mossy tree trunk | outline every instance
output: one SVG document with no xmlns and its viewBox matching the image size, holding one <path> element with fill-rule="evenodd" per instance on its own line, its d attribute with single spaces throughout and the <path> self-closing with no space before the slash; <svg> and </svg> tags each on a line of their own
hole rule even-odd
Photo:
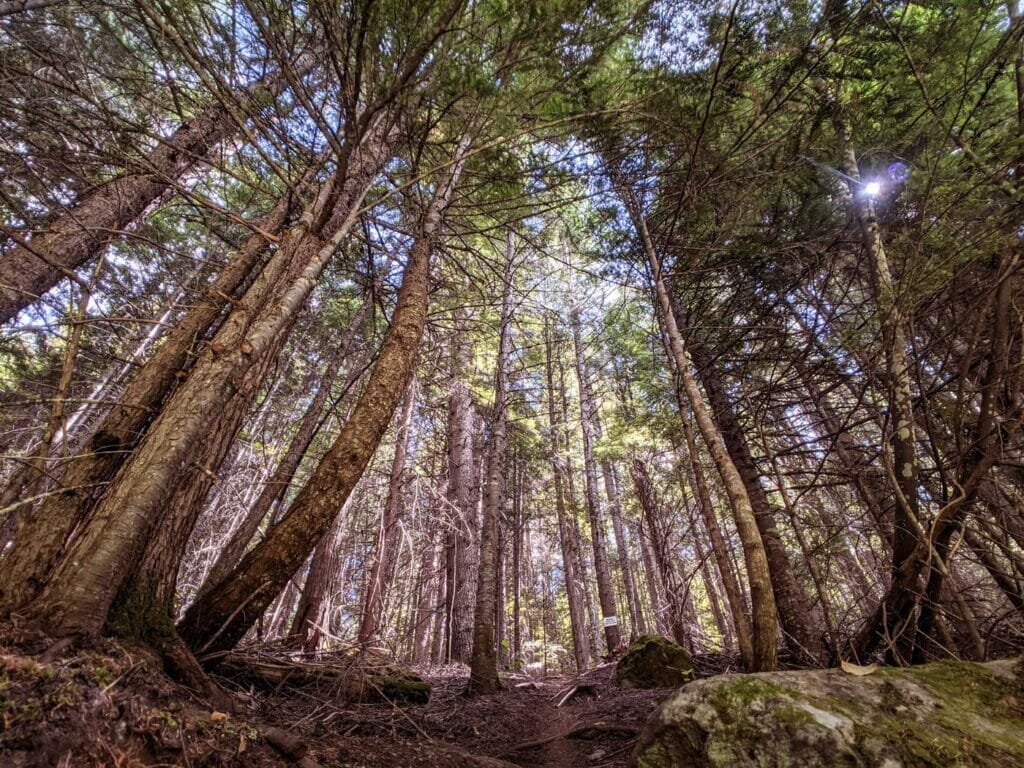
<svg viewBox="0 0 1024 768">
<path fill-rule="evenodd" d="M 389 480 L 387 499 L 376 532 L 363 599 L 360 626 L 356 640 L 363 645 L 375 639 L 382 622 L 385 602 L 390 585 L 391 561 L 397 542 L 398 525 L 403 507 L 403 495 L 405 487 L 406 462 L 410 446 L 412 421 L 417 395 L 416 379 L 414 377 L 405 396 L 405 403 L 396 440 Z"/>
</svg>

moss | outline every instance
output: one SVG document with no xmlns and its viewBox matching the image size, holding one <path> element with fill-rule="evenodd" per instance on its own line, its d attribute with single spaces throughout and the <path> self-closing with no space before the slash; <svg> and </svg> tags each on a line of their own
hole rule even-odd
<svg viewBox="0 0 1024 768">
<path fill-rule="evenodd" d="M 25 728 L 38 725 L 64 708 L 76 706 L 83 701 L 82 691 L 73 681 L 56 678 L 53 668 L 30 662 L 16 665 L 7 665 L 0 672 L 0 745 L 10 741 L 15 741 L 22 736 Z"/>
<path fill-rule="evenodd" d="M 694 671 L 690 655 L 680 646 L 663 637 L 655 635 L 645 635 L 633 642 L 619 661 L 616 668 L 616 681 L 624 687 L 652 688 L 657 687 L 677 687 L 694 679 Z"/>
<path fill-rule="evenodd" d="M 136 584 L 131 588 L 122 590 L 111 610 L 107 625 L 111 633 L 119 637 L 139 640 L 159 649 L 176 633 L 171 611 L 171 607 L 157 597 L 158 591 L 155 585 L 144 586 Z"/>
<path fill-rule="evenodd" d="M 163 727 L 174 730 L 178 729 L 179 725 L 178 721 L 171 712 L 164 710 L 156 710 L 153 714 Z"/>
<path fill-rule="evenodd" d="M 817 720 L 811 713 L 801 707 L 790 705 L 783 705 L 775 709 L 774 713 L 776 718 L 781 722 L 791 728 L 799 728 L 814 724 Z"/>
<path fill-rule="evenodd" d="M 1024 765 L 1024 680 L 1014 677 L 1007 663 L 982 665 L 960 662 L 946 662 L 908 669 L 880 669 L 868 678 L 857 678 L 831 671 L 724 677 L 687 687 L 661 709 L 640 748 L 637 764 L 646 768 L 674 766 L 733 766 L 804 765 L 817 767 L 902 765 L 912 768 L 946 768 L 976 766 L 1007 768 Z"/>
<path fill-rule="evenodd" d="M 1011 705 L 1022 692 L 1014 682 L 994 675 L 981 665 L 957 661 L 944 661 L 907 669 L 880 668 L 876 673 L 882 680 L 879 706 L 875 707 L 863 701 L 828 698 L 806 697 L 822 708 L 847 716 L 856 723 L 857 742 L 868 751 L 872 745 L 888 744 L 905 764 L 925 768 L 945 768 L 949 766 L 996 765 L 1015 766 L 1024 764 L 1024 737 L 1021 725 L 1022 712 Z M 921 687 L 923 696 L 917 696 L 907 682 Z"/>
<path fill-rule="evenodd" d="M 758 699 L 789 694 L 789 690 L 763 678 L 741 676 L 716 686 L 711 694 L 711 701 L 720 712 L 727 709 L 740 708 Z"/>
<path fill-rule="evenodd" d="M 431 684 L 413 674 L 401 675 L 378 676 L 372 679 L 373 684 L 378 688 L 386 699 L 393 701 L 401 701 L 412 704 L 426 704 L 429 700 L 432 689 Z"/>
</svg>

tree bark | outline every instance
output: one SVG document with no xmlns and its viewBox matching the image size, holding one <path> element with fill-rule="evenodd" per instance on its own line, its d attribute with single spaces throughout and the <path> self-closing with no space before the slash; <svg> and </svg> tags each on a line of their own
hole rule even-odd
<svg viewBox="0 0 1024 768">
<path fill-rule="evenodd" d="M 413 364 L 427 318 L 430 258 L 469 143 L 468 135 L 460 144 L 455 164 L 423 215 L 405 269 L 393 316 L 369 379 L 351 415 L 332 446 L 272 533 L 244 557 L 228 577 L 190 607 L 179 626 L 182 636 L 199 653 L 232 649 L 259 617 L 330 526 L 339 503 L 348 498 L 375 451 L 412 376 Z"/>
<path fill-rule="evenodd" d="M 445 656 L 450 661 L 468 662 L 471 654 L 477 563 L 479 550 L 473 455 L 476 416 L 469 387 L 465 379 L 472 352 L 470 337 L 464 326 L 465 318 L 460 310 L 456 320 L 448 414 L 448 501 L 453 519 L 447 536 L 446 575 L 446 631 L 448 639 Z"/>
<path fill-rule="evenodd" d="M 751 671 L 765 671 L 775 668 L 777 655 L 776 608 L 771 582 L 771 572 L 765 548 L 746 486 L 732 458 L 725 448 L 719 427 L 710 413 L 692 372 L 689 355 L 675 317 L 672 301 L 662 274 L 660 261 L 639 204 L 620 178 L 617 183 L 640 239 L 650 267 L 664 343 L 675 379 L 677 398 L 681 416 L 684 420 L 687 407 L 691 410 L 721 478 L 730 502 L 743 549 L 750 589 L 753 618 L 752 654 L 750 658 Z"/>
<path fill-rule="evenodd" d="M 342 542 L 346 533 L 352 499 L 351 494 L 339 510 L 327 533 L 315 546 L 306 578 L 288 635 L 288 644 L 300 648 L 307 653 L 313 653 L 319 648 L 325 635 L 331 632 L 331 614 L 333 607 L 333 600 L 340 590 L 343 560 Z"/>
<path fill-rule="evenodd" d="M 919 505 L 917 443 L 913 402 L 913 387 L 907 353 L 905 322 L 892 272 L 884 246 L 872 198 L 865 193 L 849 131 L 836 106 L 833 120 L 839 141 L 843 170 L 847 178 L 851 197 L 851 205 L 869 261 L 883 341 L 892 425 L 890 437 L 896 497 L 893 538 L 893 586 L 901 585 L 900 572 L 905 565 L 909 565 L 919 541 Z M 898 596 L 891 607 L 899 609 L 886 612 L 884 631 L 889 640 L 886 657 L 893 663 L 909 663 L 916 632 L 916 623 L 912 615 L 917 603 L 917 585 L 907 583 L 908 594 Z"/>
<path fill-rule="evenodd" d="M 700 343 L 691 343 L 690 350 L 727 451 L 746 491 L 767 557 L 773 592 L 781 623 L 788 638 L 791 651 L 798 657 L 814 664 L 821 664 L 826 657 L 825 628 L 821 613 L 809 600 L 803 587 L 797 579 L 776 524 L 776 514 L 760 481 L 760 474 L 734 406 L 726 391 L 721 371 L 714 359 Z"/>
<path fill-rule="evenodd" d="M 629 551 L 629 543 L 626 535 L 621 500 L 619 474 L 610 460 L 605 459 L 600 462 L 616 546 L 617 557 L 630 616 L 631 640 L 648 633 L 639 601 Z M 598 434 L 601 434 L 599 419 L 596 423 Z"/>
<path fill-rule="evenodd" d="M 494 402 L 490 424 L 490 439 L 487 447 L 486 480 L 484 488 L 478 577 L 474 617 L 473 640 L 468 691 L 474 694 L 495 693 L 500 687 L 497 671 L 497 647 L 496 618 L 499 591 L 499 528 L 505 504 L 505 487 L 508 441 L 509 376 L 508 369 L 511 352 L 512 294 L 515 264 L 514 236 L 510 228 L 506 244 L 498 354 L 495 371 Z"/>
<path fill-rule="evenodd" d="M 168 498 L 214 419 L 236 391 L 236 385 L 277 340 L 307 299 L 324 267 L 354 225 L 362 201 L 385 158 L 390 127 L 384 119 L 376 121 L 349 154 L 345 178 L 327 182 L 314 205 L 284 237 L 268 269 L 279 259 L 289 265 L 273 302 L 250 323 L 246 301 L 239 302 L 216 337 L 201 354 L 187 380 L 175 392 L 128 463 L 124 465 L 112 485 L 54 571 L 44 590 L 31 606 L 31 617 L 55 635 L 96 633 L 101 627 L 128 567 L 136 562 Z M 333 234 L 325 240 L 316 233 L 320 220 Z M 334 212 L 321 210 L 331 197 Z M 341 192 L 335 196 L 331 188 L 341 184 Z"/>
<path fill-rule="evenodd" d="M 567 462 L 562 447 L 561 408 L 556 405 L 555 395 L 557 391 L 563 401 L 565 393 L 562 385 L 556 390 L 554 373 L 555 342 L 549 316 L 545 314 L 544 319 L 545 359 L 548 399 L 549 437 L 556 512 L 561 550 L 575 661 L 578 671 L 584 671 L 590 664 L 590 647 L 585 613 L 586 597 L 584 586 L 585 580 L 577 565 L 581 560 L 578 544 L 579 538 L 570 520 L 570 514 L 566 504 L 566 482 Z"/>
<path fill-rule="evenodd" d="M 417 394 L 416 380 L 414 376 L 405 397 L 405 405 L 397 435 L 389 482 L 388 495 L 375 536 L 375 540 L 369 567 L 369 575 L 364 593 L 361 622 L 356 641 L 361 644 L 368 644 L 376 638 L 383 618 L 384 605 L 390 585 L 389 566 L 395 547 L 399 521 L 404 505 L 403 495 L 405 488 L 405 467 L 412 437 L 411 429 Z"/>
<path fill-rule="evenodd" d="M 688 588 L 683 584 L 670 552 L 668 532 L 665 528 L 664 513 L 660 505 L 647 467 L 641 459 L 634 457 L 631 468 L 631 473 L 637 497 L 643 511 L 650 537 L 656 566 L 661 578 L 668 612 L 667 623 L 676 642 L 685 648 L 692 649 L 692 640 L 686 621 L 686 600 Z"/>
<path fill-rule="evenodd" d="M 65 470 L 60 480 L 65 492 L 45 499 L 37 509 L 21 515 L 15 548 L 6 559 L 0 578 L 0 606 L 9 611 L 22 607 L 40 591 L 71 536 L 99 500 L 116 474 L 142 439 L 184 371 L 191 367 L 197 347 L 252 273 L 256 270 L 268 244 L 265 233 L 272 235 L 281 230 L 296 203 L 287 193 L 260 222 L 261 232 L 248 237 L 211 284 L 132 379 L 119 399 L 98 425 L 77 459 Z"/>
<path fill-rule="evenodd" d="M 228 539 L 206 577 L 199 592 L 200 596 L 212 585 L 220 582 L 234 567 L 242 557 L 259 528 L 284 497 L 308 449 L 323 423 L 323 414 L 342 363 L 350 356 L 357 336 L 368 311 L 370 299 L 366 297 L 349 326 L 339 352 L 332 356 L 322 375 L 313 398 L 299 423 L 298 427 L 278 465 L 241 523 Z M 350 368 L 345 390 L 350 388 L 359 372 L 359 364 Z"/>
<path fill-rule="evenodd" d="M 152 203 L 194 167 L 207 159 L 212 149 L 236 132 L 237 124 L 230 110 L 219 103 L 206 109 L 191 121 L 183 123 L 170 138 L 160 141 L 154 149 L 122 174 L 72 203 L 61 215 L 48 221 L 45 228 L 23 233 L 14 247 L 0 259 L 0 323 L 7 322 L 63 279 L 95 257 L 115 235 L 140 217 Z M 261 103 L 277 97 L 287 84 L 279 72 L 229 97 L 230 101 L 241 103 L 243 112 L 254 109 Z M 315 64 L 315 55 L 303 54 L 290 66 L 299 73 L 307 73 Z"/>
<path fill-rule="evenodd" d="M 583 440 L 583 450 L 587 508 L 591 526 L 591 538 L 598 593 L 607 655 L 614 655 L 619 649 L 621 642 L 621 632 L 618 620 L 614 590 L 606 547 L 606 524 L 598 486 L 597 467 L 594 451 L 599 435 L 596 424 L 597 410 L 584 355 L 578 308 L 572 303 L 569 311 L 574 343 L 575 364 L 579 386 Z"/>
</svg>

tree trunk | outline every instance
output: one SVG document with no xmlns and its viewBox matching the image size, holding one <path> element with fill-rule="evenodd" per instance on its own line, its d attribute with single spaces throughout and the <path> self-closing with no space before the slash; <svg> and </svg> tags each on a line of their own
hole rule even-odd
<svg viewBox="0 0 1024 768">
<path fill-rule="evenodd" d="M 727 452 L 742 482 L 751 506 L 769 564 L 769 572 L 780 621 L 789 641 L 788 645 L 796 657 L 815 664 L 822 664 L 828 651 L 824 643 L 825 627 L 821 612 L 811 603 L 803 587 L 797 579 L 791 562 L 776 525 L 776 514 L 760 481 L 760 474 L 733 404 L 727 394 L 720 368 L 702 344 L 693 343 L 690 348 Z"/>
<path fill-rule="evenodd" d="M 649 532 L 656 566 L 661 578 L 668 612 L 667 623 L 676 642 L 681 646 L 692 649 L 692 639 L 686 623 L 686 599 L 687 587 L 683 584 L 670 553 L 668 532 L 665 528 L 664 514 L 661 508 L 647 468 L 643 461 L 634 457 L 631 468 L 631 474 L 638 499 L 642 508 Z"/>
<path fill-rule="evenodd" d="M 500 523 L 504 510 L 507 449 L 509 378 L 508 369 L 511 352 L 512 296 L 515 266 L 514 236 L 510 228 L 507 238 L 501 309 L 498 356 L 496 362 L 493 411 L 490 421 L 490 439 L 487 447 L 486 480 L 484 487 L 478 577 L 474 618 L 473 640 L 468 691 L 474 694 L 495 693 L 500 687 L 497 671 L 497 646 L 496 617 L 499 590 L 498 539 Z"/>
<path fill-rule="evenodd" d="M 333 607 L 333 599 L 340 592 L 343 560 L 342 543 L 346 533 L 352 498 L 350 494 L 340 509 L 327 533 L 316 545 L 294 617 L 288 635 L 288 643 L 308 653 L 313 653 L 318 649 L 325 634 L 330 632 L 330 618 Z"/>
<path fill-rule="evenodd" d="M 449 508 L 454 518 L 448 534 L 446 565 L 446 630 L 448 639 L 445 657 L 450 661 L 469 662 L 471 650 L 477 563 L 479 550 L 473 455 L 475 427 L 475 412 L 469 387 L 465 379 L 472 353 L 470 337 L 464 326 L 465 318 L 461 311 L 456 320 L 448 417 L 448 494 Z"/>
<path fill-rule="evenodd" d="M 700 564 L 701 574 L 717 629 L 722 639 L 722 647 L 725 652 L 731 652 L 736 646 L 731 624 L 726 620 L 719 596 L 718 587 L 712 570 L 709 564 L 702 541 L 702 532 L 692 509 L 687 508 L 696 556 Z"/>
<path fill-rule="evenodd" d="M 697 499 L 697 505 L 707 530 L 729 608 L 737 643 L 744 664 L 749 670 L 753 664 L 752 633 L 744 599 L 722 530 L 714 509 L 690 422 L 683 418 L 683 430 L 687 448 L 687 465 Z"/>
<path fill-rule="evenodd" d="M 389 576 L 391 559 L 394 553 L 399 521 L 404 506 L 405 476 L 406 462 L 412 436 L 411 429 L 417 394 L 416 380 L 414 376 L 405 397 L 405 404 L 397 436 L 389 481 L 388 495 L 375 537 L 369 568 L 369 575 L 364 594 L 361 622 L 356 641 L 361 644 L 371 643 L 377 636 L 383 618 L 384 606 L 390 584 Z"/>
<path fill-rule="evenodd" d="M 32 604 L 31 616 L 55 635 L 98 632 L 128 567 L 135 562 L 160 517 L 161 510 L 217 414 L 236 392 L 235 384 L 258 362 L 303 305 L 328 261 L 356 222 L 358 208 L 384 160 L 390 126 L 379 119 L 349 155 L 345 180 L 328 181 L 312 210 L 307 208 L 298 224 L 285 235 L 273 260 L 289 264 L 274 301 L 250 323 L 246 301 L 239 302 L 214 340 L 204 350 L 185 383 L 177 389 L 133 455 L 55 569 L 45 589 Z M 333 234 L 325 242 L 313 228 L 322 218 Z M 329 197 L 334 201 L 333 213 L 321 210 Z M 329 188 L 341 184 L 341 193 L 335 196 Z"/>
<path fill-rule="evenodd" d="M 332 356 L 322 375 L 314 396 L 298 425 L 297 429 L 273 474 L 266 482 L 263 489 L 239 526 L 234 530 L 208 573 L 200 590 L 200 596 L 212 585 L 220 582 L 234 567 L 244 554 L 260 526 L 285 496 L 308 449 L 323 423 L 323 414 L 342 363 L 348 359 L 354 347 L 355 341 L 369 308 L 370 298 L 366 297 L 349 325 L 338 353 Z M 346 393 L 353 385 L 361 366 L 357 364 L 351 366 L 345 389 Z"/>
<path fill-rule="evenodd" d="M 672 629 L 669 623 L 670 610 L 661 585 L 653 550 L 652 535 L 649 525 L 641 521 L 638 525 L 641 550 L 646 582 L 652 608 L 654 629 L 658 634 L 666 636 L 671 633 Z"/>
<path fill-rule="evenodd" d="M 231 649 L 243 637 L 329 528 L 339 504 L 348 498 L 376 449 L 409 382 L 427 315 L 430 259 L 453 188 L 457 181 L 468 145 L 468 136 L 460 144 L 456 163 L 424 213 L 408 259 L 392 319 L 367 384 L 343 429 L 287 512 L 268 537 L 244 557 L 228 577 L 192 605 L 181 622 L 180 631 L 187 642 L 200 653 Z"/>
<path fill-rule="evenodd" d="M 851 206 L 859 227 L 863 246 L 868 256 L 883 340 L 892 424 L 890 437 L 896 496 L 893 539 L 893 586 L 900 584 L 899 571 L 909 563 L 919 542 L 919 506 L 917 444 L 913 406 L 913 387 L 907 353 L 904 318 L 871 197 L 863 189 L 849 131 L 837 109 L 833 118 L 839 141 L 843 168 L 851 194 Z M 884 632 L 888 639 L 887 656 L 892 663 L 909 663 L 916 631 L 913 615 L 917 602 L 917 583 L 905 585 L 909 593 L 898 596 L 892 607 L 900 606 L 894 611 L 885 611 Z"/>
<path fill-rule="evenodd" d="M 617 557 L 630 616 L 631 626 L 630 638 L 634 639 L 648 632 L 638 598 L 623 517 L 620 489 L 620 479 L 616 468 L 609 459 L 601 461 L 601 467 L 616 545 Z M 600 434 L 599 420 L 596 425 Z"/>
<path fill-rule="evenodd" d="M 119 399 L 99 424 L 75 461 L 65 471 L 59 480 L 66 491 L 43 501 L 35 511 L 22 515 L 16 546 L 6 561 L 0 580 L 0 603 L 6 611 L 22 607 L 41 590 L 72 534 L 95 506 L 120 468 L 125 464 L 181 378 L 180 374 L 191 367 L 199 344 L 251 274 L 256 270 L 268 244 L 267 237 L 258 232 L 248 237 L 211 284 L 181 320 L 168 334 L 164 342 L 134 376 Z M 286 194 L 260 222 L 260 230 L 271 235 L 281 230 L 294 207 L 294 200 Z"/>
<path fill-rule="evenodd" d="M 591 537 L 599 601 L 602 617 L 607 655 L 611 656 L 618 651 L 621 641 L 621 633 L 617 613 L 615 596 L 606 547 L 606 523 L 598 486 L 597 463 L 594 454 L 595 446 L 600 437 L 597 426 L 597 410 L 584 355 L 578 308 L 570 305 L 570 320 L 574 342 L 575 364 L 579 385 L 583 439 L 583 450 L 587 508 L 591 526 Z"/>
<path fill-rule="evenodd" d="M 151 204 L 189 171 L 207 159 L 212 149 L 233 134 L 238 129 L 233 114 L 224 104 L 237 102 L 244 114 L 277 97 L 287 84 L 285 78 L 278 72 L 206 109 L 192 120 L 181 125 L 170 138 L 159 140 L 156 147 L 126 172 L 82 197 L 67 208 L 63 214 L 47 222 L 45 228 L 23 233 L 14 247 L 0 259 L 0 323 L 8 321 L 66 277 L 95 257 L 115 235 L 140 217 Z M 316 62 L 313 55 L 305 54 L 290 66 L 300 74 L 310 71 Z"/>
<path fill-rule="evenodd" d="M 440 582 L 437 565 L 436 522 L 440 516 L 437 508 L 431 508 L 428 520 L 428 530 L 424 531 L 424 537 L 421 543 L 421 557 L 418 576 L 418 597 L 414 615 L 413 644 L 411 657 L 414 664 L 426 664 L 431 660 L 430 651 L 430 630 L 432 622 L 442 602 L 436 600 L 438 589 L 436 585 Z"/>
<path fill-rule="evenodd" d="M 585 614 L 587 598 L 584 588 L 585 578 L 579 571 L 577 564 L 582 561 L 578 546 L 579 537 L 571 522 L 565 496 L 565 486 L 568 463 L 562 449 L 562 439 L 561 408 L 556 405 L 555 394 L 557 390 L 564 401 L 565 392 L 561 380 L 559 389 L 555 389 L 554 370 L 555 345 L 549 318 L 545 313 L 544 324 L 545 352 L 551 461 L 555 496 L 555 504 L 572 636 L 574 654 L 577 670 L 581 672 L 589 666 L 590 648 Z"/>
<path fill-rule="evenodd" d="M 283 343 L 283 335 L 280 341 L 268 348 L 262 361 L 250 373 L 219 414 L 197 456 L 178 483 L 166 504 L 162 522 L 149 538 L 138 564 L 126 578 L 111 608 L 108 624 L 117 634 L 144 639 L 167 636 L 172 632 L 176 613 L 175 602 L 178 570 L 185 555 L 191 532 L 204 508 L 204 503 L 244 422 L 261 383 L 274 363 Z"/>
<path fill-rule="evenodd" d="M 738 469 L 723 444 L 722 435 L 707 407 L 691 370 L 689 355 L 676 321 L 672 303 L 661 272 L 661 265 L 643 215 L 636 201 L 626 187 L 620 183 L 622 193 L 647 257 L 654 283 L 664 343 L 675 378 L 677 398 L 681 417 L 685 420 L 687 406 L 691 410 L 721 478 L 730 502 L 743 549 L 750 588 L 753 618 L 752 654 L 750 658 L 751 671 L 765 671 L 775 668 L 777 652 L 776 608 L 771 586 L 771 574 L 765 548 L 749 496 Z"/>
<path fill-rule="evenodd" d="M 968 478 L 984 459 L 986 453 L 999 451 L 999 418 L 997 404 L 1008 364 L 1010 329 L 1010 313 L 1013 300 L 1013 283 L 1011 276 L 1016 267 L 1016 257 L 1003 254 L 1000 259 L 999 280 L 993 314 L 987 367 L 981 386 L 981 399 L 978 416 L 973 429 L 973 443 L 961 469 L 959 487 L 963 488 Z M 946 655 L 932 631 L 945 582 L 945 575 L 950 565 L 949 558 L 953 539 L 961 530 L 970 505 L 964 504 L 956 515 L 944 520 L 932 534 L 932 552 L 919 623 L 920 636 L 913 661 L 920 663 L 926 661 L 928 657 Z"/>
</svg>

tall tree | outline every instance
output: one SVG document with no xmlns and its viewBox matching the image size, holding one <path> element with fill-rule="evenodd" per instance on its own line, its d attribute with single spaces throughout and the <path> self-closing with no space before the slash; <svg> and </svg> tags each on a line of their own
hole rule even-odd
<svg viewBox="0 0 1024 768">
<path fill-rule="evenodd" d="M 373 454 L 409 382 L 428 307 L 430 260 L 471 141 L 468 133 L 459 142 L 453 163 L 418 221 L 416 239 L 408 255 L 401 287 L 390 325 L 366 385 L 352 413 L 331 448 L 270 535 L 243 558 L 237 567 L 220 583 L 193 604 L 182 619 L 179 630 L 189 645 L 200 653 L 232 648 L 254 623 L 287 582 L 332 522 L 338 503 L 348 497 Z"/>
<path fill-rule="evenodd" d="M 499 530 L 505 506 L 508 443 L 509 367 L 513 310 L 512 296 L 516 253 L 514 235 L 510 228 L 507 238 L 503 276 L 498 350 L 494 378 L 494 398 L 489 425 L 480 542 L 480 552 L 470 669 L 469 691 L 478 694 L 495 692 L 500 686 L 497 670 L 498 639 L 496 629 L 496 612 L 499 608 Z"/>
</svg>

